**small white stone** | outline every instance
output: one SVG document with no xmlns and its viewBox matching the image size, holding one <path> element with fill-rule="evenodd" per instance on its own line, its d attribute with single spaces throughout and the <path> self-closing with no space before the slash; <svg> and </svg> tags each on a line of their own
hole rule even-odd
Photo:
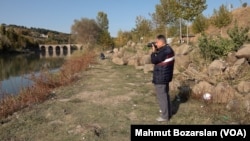
<svg viewBox="0 0 250 141">
<path fill-rule="evenodd" d="M 211 94 L 210 93 L 206 93 L 203 95 L 203 99 L 206 100 L 210 100 L 211 98 Z"/>
</svg>

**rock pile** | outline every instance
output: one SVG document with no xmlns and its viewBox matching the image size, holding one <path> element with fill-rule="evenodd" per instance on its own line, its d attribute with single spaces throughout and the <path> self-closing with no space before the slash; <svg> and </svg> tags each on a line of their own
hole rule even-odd
<svg viewBox="0 0 250 141">
<path fill-rule="evenodd" d="M 180 46 L 172 46 L 176 53 L 175 58 L 175 62 L 174 79 L 170 85 L 170 89 L 177 91 L 182 86 L 184 81 L 187 82 L 187 81 L 192 82 L 190 86 L 191 88 L 191 96 L 197 98 L 201 98 L 206 93 L 210 93 L 212 98 L 211 97 L 212 103 L 218 103 L 227 104 L 227 108 L 231 109 L 231 108 L 236 105 L 231 103 L 242 103 L 245 108 L 250 113 L 250 50 L 250 44 L 245 45 L 240 49 L 236 52 L 229 53 L 225 59 L 215 60 L 209 63 L 200 57 L 197 48 L 184 44 Z M 109 56 L 109 57 L 115 64 L 122 65 L 128 65 L 133 66 L 137 69 L 143 70 L 145 74 L 153 71 L 153 65 L 150 60 L 151 50 L 144 45 L 145 44 L 129 42 L 126 46 L 120 48 L 116 48 L 112 51 L 108 51 L 105 56 Z"/>
</svg>

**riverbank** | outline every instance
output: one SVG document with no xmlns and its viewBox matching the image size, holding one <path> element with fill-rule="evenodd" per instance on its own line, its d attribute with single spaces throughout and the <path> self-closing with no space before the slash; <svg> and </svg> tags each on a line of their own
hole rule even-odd
<svg viewBox="0 0 250 141">
<path fill-rule="evenodd" d="M 60 68 L 59 70 L 54 73 L 51 72 L 49 68 L 44 68 L 40 66 L 41 71 L 40 69 L 39 75 L 36 75 L 36 72 L 31 73 L 29 77 L 28 76 L 24 79 L 28 79 L 32 81 L 32 85 L 28 87 L 21 89 L 19 93 L 13 96 L 9 94 L 2 94 L 3 96 L 0 101 L 0 119 L 4 119 L 15 112 L 31 105 L 41 103 L 46 100 L 54 94 L 50 93 L 56 88 L 60 87 L 61 86 L 65 86 L 75 81 L 77 78 L 75 74 L 86 69 L 86 67 L 87 69 L 89 64 L 93 63 L 95 55 L 93 52 L 93 54 L 89 54 L 84 52 L 78 52 L 78 54 L 74 54 L 72 57 L 68 58 Z"/>
<path fill-rule="evenodd" d="M 118 140 L 122 141 L 126 141 L 130 140 L 130 124 L 167 124 L 155 122 L 155 118 L 159 116 L 159 109 L 155 97 L 155 92 L 151 80 L 152 74 L 137 70 L 130 66 L 124 66 L 116 65 L 108 59 L 104 60 L 99 60 L 96 64 L 90 65 L 88 69 L 77 74 L 78 80 L 69 85 L 57 88 L 52 91 L 53 96 L 41 104 L 35 104 L 21 111 L 15 113 L 2 123 L 0 130 L 0 139 L 3 140 L 51 140 L 55 141 L 68 140 L 87 140 L 114 141 Z M 169 123 L 170 124 L 230 124 L 235 121 L 224 112 L 223 108 L 216 104 L 211 105 L 202 101 L 196 100 L 191 98 L 186 101 L 182 102 L 175 101 L 175 97 L 178 92 L 171 92 L 171 97 L 175 111 L 175 114 Z"/>
<path fill-rule="evenodd" d="M 113 64 L 108 60 L 104 60 L 95 65 L 91 65 L 90 69 L 82 73 L 78 74 L 79 80 L 71 85 L 53 90 L 54 96 L 42 104 L 34 105 L 21 111 L 15 113 L 6 123 L 2 124 L 0 136 L 1 140 L 55 140 L 80 140 L 84 138 L 87 140 L 91 139 L 110 140 L 129 140 L 129 126 L 133 120 L 133 122 L 143 123 L 153 119 L 156 114 L 157 109 L 150 81 L 151 76 L 135 70 L 131 67 L 119 66 Z M 154 115 L 144 116 L 144 109 L 148 109 L 148 106 L 153 107 L 150 111 Z M 148 103 L 141 103 L 147 98 Z"/>
<path fill-rule="evenodd" d="M 32 51 L 28 49 L 18 49 L 20 50 L 16 50 L 4 51 L 0 51 L 0 55 L 7 55 L 5 54 L 13 55 L 28 54 L 34 54 L 38 52 L 38 50 L 34 50 Z"/>
</svg>

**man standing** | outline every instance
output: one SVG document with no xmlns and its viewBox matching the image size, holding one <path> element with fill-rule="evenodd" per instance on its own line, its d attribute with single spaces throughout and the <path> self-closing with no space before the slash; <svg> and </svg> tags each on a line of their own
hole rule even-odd
<svg viewBox="0 0 250 141">
<path fill-rule="evenodd" d="M 153 76 L 153 81 L 152 81 L 155 87 L 156 91 L 157 98 L 161 112 L 161 117 L 157 118 L 156 120 L 160 122 L 167 121 L 169 121 L 172 115 L 171 106 L 171 104 L 169 92 L 169 84 L 172 80 L 174 67 L 174 61 L 175 63 L 174 56 L 175 54 L 173 50 L 167 43 L 166 39 L 164 35 L 158 35 L 155 43 L 152 47 L 151 61 L 154 65 Z"/>
</svg>

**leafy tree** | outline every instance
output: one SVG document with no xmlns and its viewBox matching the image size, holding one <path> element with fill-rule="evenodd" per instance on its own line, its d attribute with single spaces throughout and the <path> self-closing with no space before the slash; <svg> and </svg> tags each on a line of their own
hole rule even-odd
<svg viewBox="0 0 250 141">
<path fill-rule="evenodd" d="M 239 27 L 236 21 L 235 20 L 234 26 L 233 28 L 228 30 L 227 32 L 230 38 L 233 40 L 234 44 L 234 50 L 237 51 L 244 43 L 244 42 L 248 41 L 248 37 L 249 27 Z"/>
<path fill-rule="evenodd" d="M 200 33 L 205 31 L 208 27 L 208 19 L 202 14 L 201 14 L 197 16 L 193 22 L 192 27 L 192 31 L 195 33 Z"/>
<path fill-rule="evenodd" d="M 232 17 L 232 13 L 230 13 L 230 12 L 225 5 L 221 5 L 219 9 L 219 10 L 214 9 L 214 12 L 212 18 L 212 24 L 213 24 L 218 28 L 220 29 L 221 33 L 222 36 L 222 28 L 230 24 L 231 23 L 233 18 Z"/>
<path fill-rule="evenodd" d="M 166 31 L 166 26 L 164 25 L 159 25 L 154 28 L 153 29 L 152 34 L 156 36 L 156 35 L 160 34 L 164 34 L 162 35 L 166 34 L 167 30 Z"/>
<path fill-rule="evenodd" d="M 243 8 L 247 7 L 248 3 L 247 5 L 247 2 L 246 2 L 242 4 L 242 7 L 245 7 Z"/>
<path fill-rule="evenodd" d="M 5 38 L 4 40 L 6 32 L 5 25 L 2 24 L 0 27 L 0 49 L 1 51 L 4 47 L 5 43 L 4 44 L 5 40 Z"/>
<path fill-rule="evenodd" d="M 183 19 L 189 22 L 193 21 L 195 18 L 197 16 L 203 12 L 207 7 L 206 2 L 206 0 L 161 0 L 161 1 L 160 5 L 156 5 L 156 11 L 153 15 L 153 19 L 159 23 L 162 24 L 168 24 L 177 20 L 178 18 L 179 20 L 180 30 L 180 39 L 182 39 L 182 19 Z M 188 34 L 188 27 L 187 29 L 187 36 Z"/>
<path fill-rule="evenodd" d="M 98 12 L 97 18 L 95 19 L 97 19 L 97 23 L 102 30 L 107 31 L 108 31 L 109 27 L 109 21 L 106 13 L 102 12 Z"/>
<path fill-rule="evenodd" d="M 150 37 L 152 29 L 152 24 L 150 20 L 148 20 L 141 16 L 137 16 L 136 19 L 136 27 L 137 28 L 133 29 L 133 33 L 136 35 L 136 39 L 140 39 L 141 37 L 146 38 L 146 37 Z"/>
<path fill-rule="evenodd" d="M 177 13 L 175 15 L 180 18 L 186 20 L 187 22 L 191 22 L 207 8 L 206 0 L 181 0 L 177 1 L 174 1 L 177 3 L 174 5 L 177 5 L 178 9 L 173 9 L 173 13 Z M 187 28 L 187 43 L 189 42 L 188 35 L 188 25 Z"/>
<path fill-rule="evenodd" d="M 72 36 L 76 38 L 76 42 L 79 43 L 86 44 L 88 47 L 90 44 L 94 44 L 97 43 L 98 39 L 99 35 L 100 37 L 101 30 L 99 26 L 98 25 L 95 20 L 86 18 L 82 18 L 81 20 L 75 20 L 74 23 L 71 28 Z"/>
<path fill-rule="evenodd" d="M 10 28 L 9 28 L 6 34 L 7 38 L 10 40 L 11 44 L 11 47 L 10 45 L 8 49 L 11 50 L 15 50 L 13 49 L 18 48 L 19 44 L 18 46 L 18 40 L 19 36 L 12 27 Z"/>
<path fill-rule="evenodd" d="M 113 43 L 114 44 L 109 32 L 107 31 L 102 31 L 98 40 L 98 44 L 100 44 L 103 48 L 102 47 L 103 50 L 109 47 L 112 47 Z"/>
<path fill-rule="evenodd" d="M 0 35 L 4 36 L 6 33 L 6 28 L 4 24 L 3 23 L 0 27 Z"/>
<path fill-rule="evenodd" d="M 176 20 L 176 16 L 174 14 L 171 10 L 172 7 L 174 7 L 174 5 L 172 5 L 174 0 L 160 0 L 160 4 L 157 4 L 155 7 L 155 13 L 154 13 L 151 15 L 156 28 L 156 32 L 157 31 L 162 33 L 163 31 L 165 35 L 164 29 L 165 30 L 167 25 L 170 23 L 175 21 Z"/>
<path fill-rule="evenodd" d="M 98 39 L 98 45 L 99 43 L 102 47 L 103 45 L 103 49 L 108 48 L 106 47 L 112 46 L 113 42 L 109 32 L 108 31 L 109 26 L 109 22 L 107 14 L 103 12 L 98 12 L 97 18 L 96 19 L 97 23 L 101 30 L 101 32 Z"/>
<path fill-rule="evenodd" d="M 184 33 L 186 30 L 185 23 L 181 22 L 183 23 L 178 23 L 181 21 L 176 21 L 174 22 L 169 24 L 168 27 L 167 34 L 171 37 L 178 37 L 179 35 L 179 31 L 180 33 Z M 182 28 L 180 28 L 180 24 L 181 26 Z M 181 29 L 181 32 L 179 30 Z"/>
<path fill-rule="evenodd" d="M 127 42 L 133 39 L 132 38 L 131 32 L 119 30 L 118 33 L 117 37 L 115 41 L 116 46 L 120 46 L 119 47 L 126 45 Z"/>
</svg>

